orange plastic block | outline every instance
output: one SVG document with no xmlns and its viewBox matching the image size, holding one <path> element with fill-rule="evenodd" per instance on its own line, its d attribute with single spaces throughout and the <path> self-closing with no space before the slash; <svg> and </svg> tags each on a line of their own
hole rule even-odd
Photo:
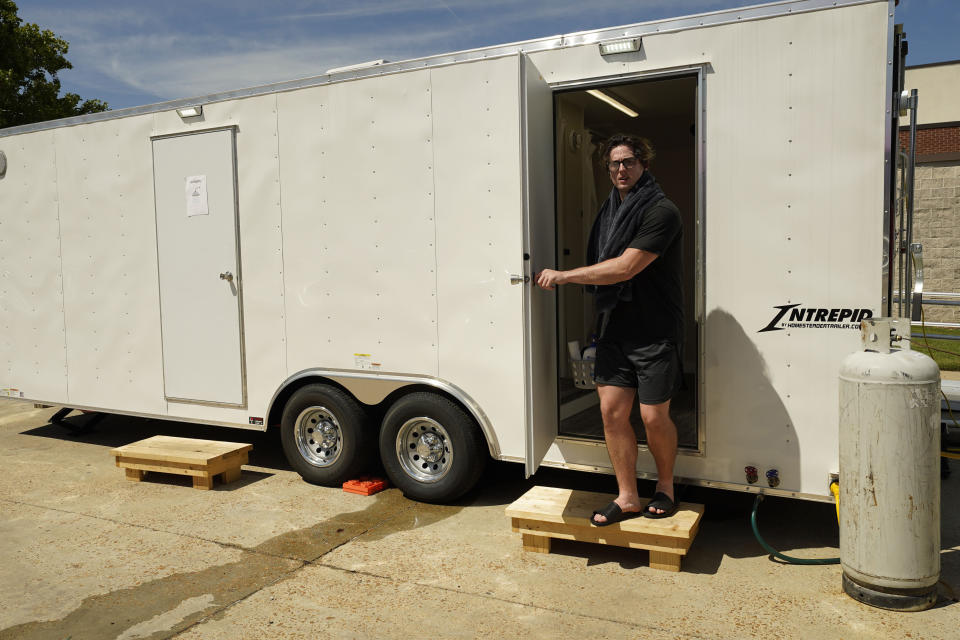
<svg viewBox="0 0 960 640">
<path fill-rule="evenodd" d="M 343 491 L 351 493 L 368 496 L 383 490 L 387 487 L 386 481 L 380 478 L 363 476 L 357 479 L 347 481 L 343 483 Z"/>
</svg>

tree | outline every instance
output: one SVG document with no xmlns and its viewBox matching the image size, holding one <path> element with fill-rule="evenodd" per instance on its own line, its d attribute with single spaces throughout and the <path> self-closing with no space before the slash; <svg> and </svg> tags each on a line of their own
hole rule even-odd
<svg viewBox="0 0 960 640">
<path fill-rule="evenodd" d="M 73 68 L 71 63 L 64 57 L 70 45 L 49 30 L 41 30 L 37 24 L 25 23 L 18 15 L 18 6 L 11 0 L 0 0 L 0 128 L 108 110 L 108 105 L 101 100 L 89 99 L 81 102 L 81 96 L 70 92 L 60 96 L 61 86 L 57 74 L 60 70 Z"/>
</svg>

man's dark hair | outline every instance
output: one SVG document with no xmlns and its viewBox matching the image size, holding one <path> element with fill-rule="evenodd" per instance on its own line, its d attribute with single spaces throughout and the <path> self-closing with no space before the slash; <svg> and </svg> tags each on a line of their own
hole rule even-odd
<svg viewBox="0 0 960 640">
<path fill-rule="evenodd" d="M 650 142 L 645 138 L 624 134 L 616 134 L 607 140 L 603 148 L 603 161 L 605 164 L 609 162 L 610 154 L 615 147 L 622 146 L 627 146 L 631 148 L 633 152 L 645 169 L 649 168 L 650 163 L 655 156 L 655 152 Z"/>
</svg>

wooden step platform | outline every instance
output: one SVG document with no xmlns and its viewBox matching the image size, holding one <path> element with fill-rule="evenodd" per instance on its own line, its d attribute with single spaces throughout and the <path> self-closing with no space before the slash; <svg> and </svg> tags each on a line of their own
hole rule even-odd
<svg viewBox="0 0 960 640">
<path fill-rule="evenodd" d="M 223 483 L 232 482 L 240 478 L 241 466 L 248 462 L 248 452 L 254 447 L 250 444 L 164 436 L 155 436 L 150 438 L 113 449 L 110 454 L 116 456 L 116 466 L 126 469 L 127 478 L 133 481 L 141 481 L 147 472 L 158 472 L 193 476 L 193 488 L 207 490 L 212 489 L 214 476 L 220 476 Z"/>
<path fill-rule="evenodd" d="M 704 505 L 681 502 L 677 511 L 671 518 L 657 519 L 638 517 L 604 527 L 592 526 L 589 521 L 593 511 L 601 508 L 614 499 L 614 495 L 541 486 L 536 486 L 506 508 L 506 515 L 511 518 L 513 531 L 521 533 L 524 550 L 549 554 L 551 538 L 564 539 L 650 550 L 650 568 L 679 572 L 682 558 L 686 554 L 696 535 L 704 509 Z"/>
</svg>

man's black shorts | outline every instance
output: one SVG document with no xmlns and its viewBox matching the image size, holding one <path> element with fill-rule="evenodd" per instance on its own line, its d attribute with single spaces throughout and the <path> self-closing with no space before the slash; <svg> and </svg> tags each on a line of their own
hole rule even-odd
<svg viewBox="0 0 960 640">
<path fill-rule="evenodd" d="M 620 340 L 609 340 L 601 339 L 597 346 L 595 369 L 595 380 L 597 384 L 636 388 L 638 400 L 641 404 L 659 404 L 671 399 L 680 387 L 682 374 L 678 347 L 671 341 L 648 344 L 641 344 Z"/>
</svg>

